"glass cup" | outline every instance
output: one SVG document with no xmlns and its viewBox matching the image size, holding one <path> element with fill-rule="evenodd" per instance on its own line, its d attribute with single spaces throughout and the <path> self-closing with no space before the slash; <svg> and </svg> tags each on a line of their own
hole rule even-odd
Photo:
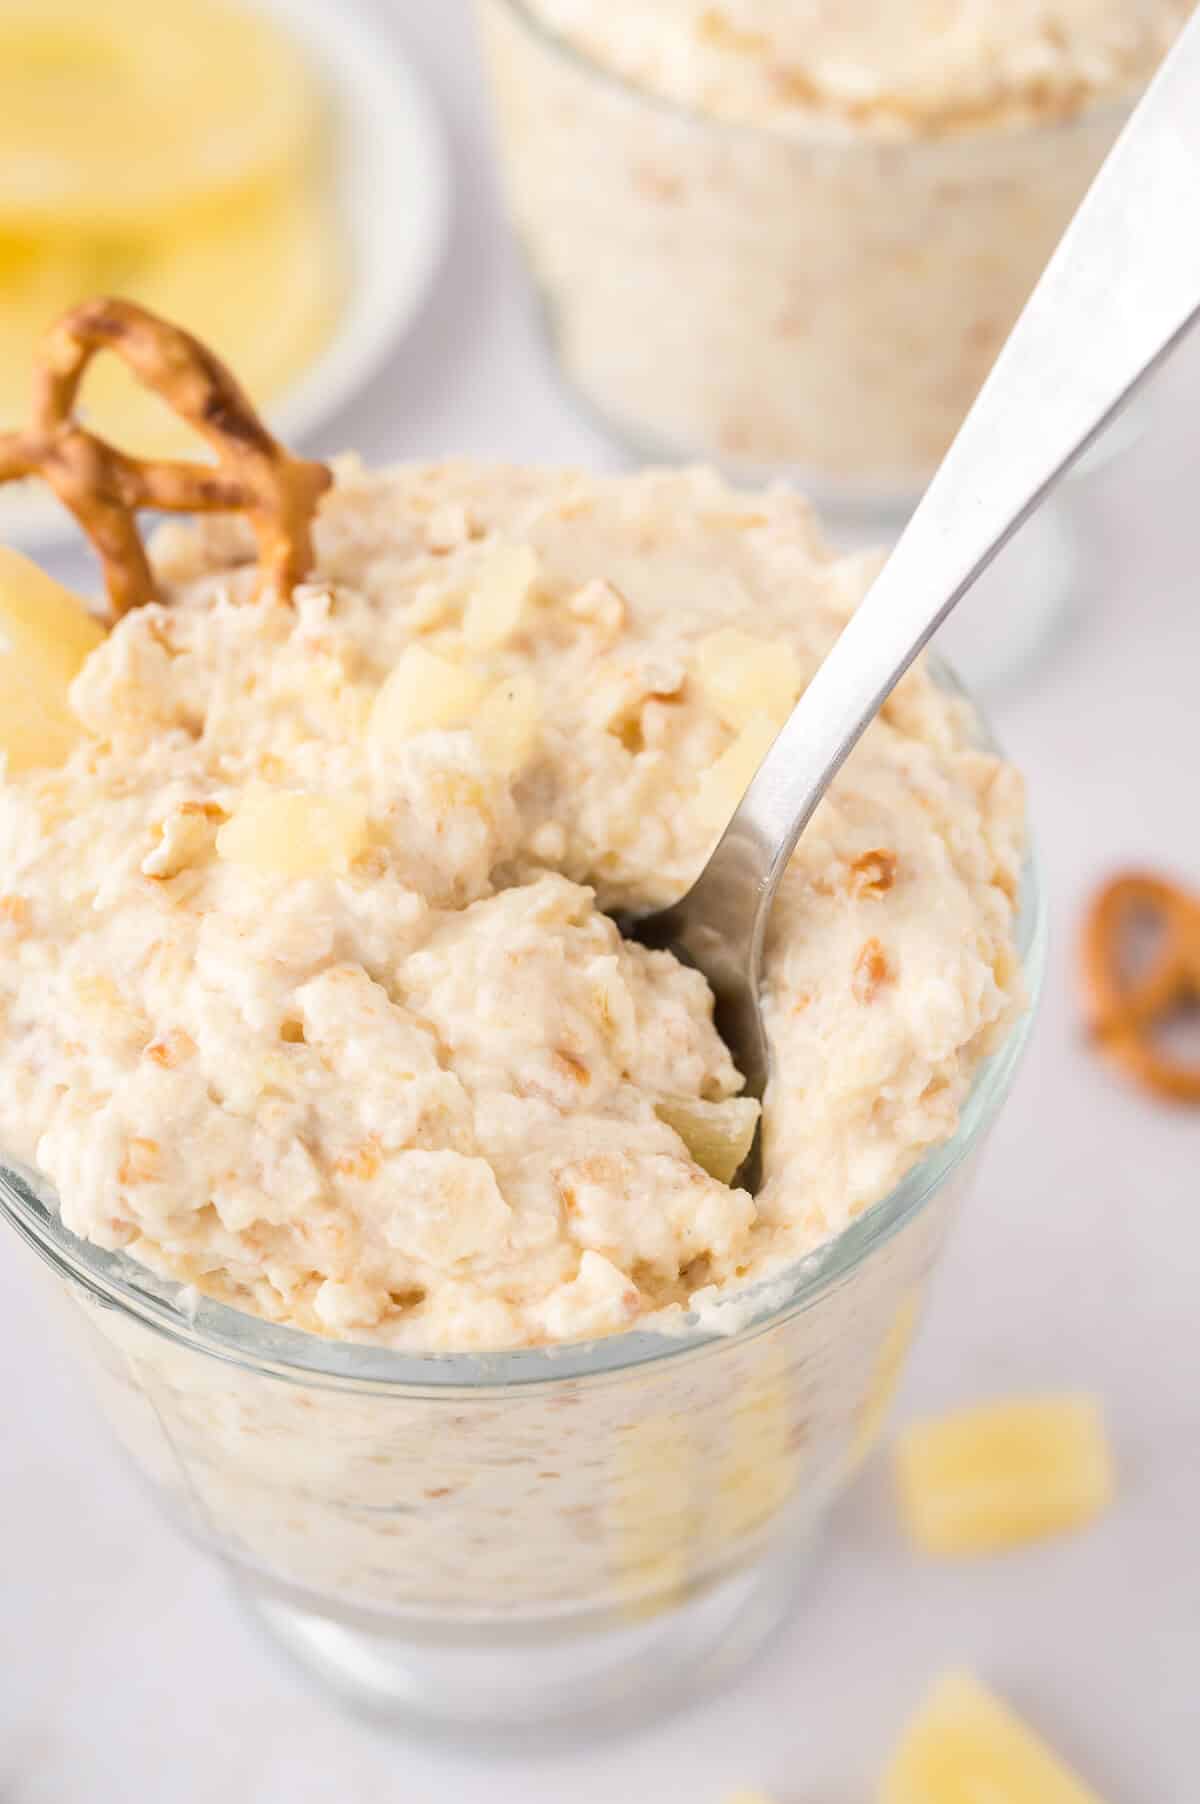
<svg viewBox="0 0 1200 1804">
<path fill-rule="evenodd" d="M 887 541 L 896 535 L 949 444 L 1052 251 L 1128 114 L 1130 97 L 1096 103 L 1069 120 L 987 122 L 955 134 L 886 137 L 832 121 L 795 130 L 733 123 L 695 112 L 633 86 L 554 34 L 523 0 L 478 0 L 506 191 L 557 365 L 570 388 L 639 459 L 707 461 L 756 484 L 779 474 L 796 481 L 846 542 Z M 947 643 L 971 682 L 998 682 L 1034 656 L 1057 623 L 1073 582 L 1076 552 L 1065 514 L 1042 514 L 1004 555 L 1004 581 L 987 579 L 951 623 Z"/>
<path fill-rule="evenodd" d="M 552 1348 L 481 1355 L 415 1355 L 328 1340 L 269 1324 L 152 1275 L 122 1254 L 104 1252 L 66 1231 L 45 1183 L 23 1169 L 0 1165 L 0 1209 L 40 1257 L 117 1439 L 170 1517 L 218 1562 L 245 1608 L 274 1643 L 353 1706 L 388 1721 L 497 1739 L 555 1725 L 605 1725 L 657 1710 L 732 1671 L 791 1609 L 826 1514 L 875 1441 L 901 1371 L 941 1245 L 1018 1064 L 1041 980 L 1045 924 L 1033 862 L 1023 874 L 1018 938 L 1030 1004 L 977 1075 L 954 1137 L 928 1154 L 891 1193 L 806 1260 L 720 1304 L 728 1332 L 633 1333 Z"/>
</svg>

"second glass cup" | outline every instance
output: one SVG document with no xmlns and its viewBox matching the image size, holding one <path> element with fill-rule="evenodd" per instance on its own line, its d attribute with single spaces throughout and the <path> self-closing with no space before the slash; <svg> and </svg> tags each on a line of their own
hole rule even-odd
<svg viewBox="0 0 1200 1804">
<path fill-rule="evenodd" d="M 747 482 L 784 474 L 808 493 L 847 541 L 894 537 L 947 448 L 1048 258 L 1127 116 L 1130 96 L 1094 103 L 1068 119 L 972 121 L 952 133 L 886 135 L 840 123 L 757 126 L 700 114 L 633 86 L 553 33 L 523 0 L 479 0 L 507 195 L 559 367 L 576 395 L 640 458 L 711 461 Z M 1004 602 L 969 603 L 954 624 L 953 653 L 972 682 L 993 680 L 1027 659 L 1055 621 L 1072 577 L 1073 549 L 1060 516 L 1046 515 L 1007 556 Z"/>
</svg>

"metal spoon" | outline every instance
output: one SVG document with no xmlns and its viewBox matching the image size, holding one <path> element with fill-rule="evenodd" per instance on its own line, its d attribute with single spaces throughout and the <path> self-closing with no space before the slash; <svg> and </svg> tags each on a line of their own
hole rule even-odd
<svg viewBox="0 0 1200 1804">
<path fill-rule="evenodd" d="M 779 733 L 700 876 L 682 899 L 664 910 L 623 922 L 628 936 L 672 951 L 704 972 L 716 997 L 716 1023 L 746 1080 L 746 1093 L 761 1098 L 767 1081 L 769 1053 L 759 1006 L 763 938 L 776 888 L 801 834 L 842 763 L 909 665 L 996 553 L 1191 326 L 1200 306 L 1200 15 L 1186 29 L 1133 115 L 1073 220 L 947 454 L 883 569 Z M 734 1181 L 756 1188 L 760 1161 L 757 1143 Z"/>
</svg>

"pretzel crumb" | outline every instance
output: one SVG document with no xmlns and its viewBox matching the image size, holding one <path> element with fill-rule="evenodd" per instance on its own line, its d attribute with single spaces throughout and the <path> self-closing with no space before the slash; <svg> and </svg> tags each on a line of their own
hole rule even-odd
<svg viewBox="0 0 1200 1804">
<path fill-rule="evenodd" d="M 0 894 L 0 918 L 14 928 L 23 929 L 29 924 L 30 912 L 28 900 L 23 896 L 13 893 Z"/>
<path fill-rule="evenodd" d="M 155 1180 L 160 1174 L 161 1147 L 156 1140 L 136 1136 L 130 1139 L 125 1155 L 118 1170 L 118 1181 L 124 1185 L 131 1185 Z"/>
<path fill-rule="evenodd" d="M 880 896 L 892 888 L 895 879 L 898 860 L 896 854 L 890 851 L 876 849 L 864 853 L 850 865 L 850 893 L 859 898 Z"/>
<path fill-rule="evenodd" d="M 871 938 L 862 947 L 855 964 L 852 987 L 856 1000 L 863 1004 L 870 1004 L 876 1001 L 883 988 L 894 980 L 894 975 L 881 942 L 876 938 Z"/>
<path fill-rule="evenodd" d="M 362 1181 L 369 1181 L 377 1175 L 381 1164 L 379 1142 L 372 1137 L 336 1160 L 334 1170 L 338 1175 Z"/>
<path fill-rule="evenodd" d="M 566 1048 L 556 1048 L 554 1056 L 556 1064 L 570 1077 L 581 1086 L 589 1083 L 591 1075 L 587 1064 L 573 1052 Z"/>
<path fill-rule="evenodd" d="M 173 1029 L 153 1040 L 147 1047 L 145 1056 L 155 1063 L 167 1069 L 174 1069 L 191 1057 L 197 1050 L 195 1041 L 184 1029 Z"/>
</svg>

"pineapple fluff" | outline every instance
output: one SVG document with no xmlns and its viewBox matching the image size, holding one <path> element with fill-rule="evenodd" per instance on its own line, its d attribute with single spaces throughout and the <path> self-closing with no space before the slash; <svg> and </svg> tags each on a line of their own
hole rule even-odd
<svg viewBox="0 0 1200 1804">
<path fill-rule="evenodd" d="M 872 562 L 829 552 L 804 501 L 781 492 L 750 500 L 697 470 L 606 479 L 453 462 L 371 474 L 346 460 L 317 520 L 317 570 L 288 606 L 256 594 L 251 540 L 238 519 L 161 528 L 153 548 L 164 602 L 132 612 L 105 638 L 66 594 L 15 557 L 0 563 L 0 751 L 0 935 L 0 1147 L 53 1183 L 69 1229 L 223 1301 L 311 1332 L 410 1348 L 466 1350 L 534 1345 L 670 1323 L 792 1263 L 881 1197 L 954 1125 L 975 1071 L 1022 1005 L 1012 932 L 1023 836 L 1021 787 L 1012 770 L 973 744 L 968 710 L 919 667 L 902 683 L 833 786 L 787 871 L 772 925 L 764 1002 L 775 1067 L 764 1107 L 765 1182 L 757 1198 L 730 1186 L 759 1118 L 714 1027 L 706 982 L 672 957 L 624 942 L 605 910 L 665 903 L 697 874 L 751 771 L 869 581 Z"/>
</svg>

